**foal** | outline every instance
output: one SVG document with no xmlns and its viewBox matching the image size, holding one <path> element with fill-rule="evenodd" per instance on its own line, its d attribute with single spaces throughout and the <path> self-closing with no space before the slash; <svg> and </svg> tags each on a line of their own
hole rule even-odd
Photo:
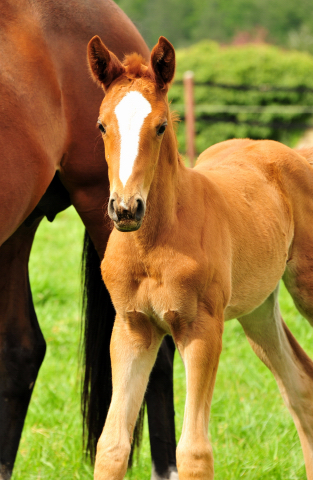
<svg viewBox="0 0 313 480">
<path fill-rule="evenodd" d="M 304 157 L 281 144 L 271 141 L 231 140 L 211 147 L 200 156 L 194 169 L 186 169 L 178 153 L 172 118 L 167 99 L 167 91 L 175 71 L 175 53 L 171 44 L 162 36 L 153 50 L 147 67 L 136 54 L 126 58 L 123 64 L 106 48 L 98 37 L 93 37 L 88 49 L 90 67 L 94 77 L 104 88 L 106 96 L 101 106 L 98 124 L 103 136 L 108 167 L 111 193 L 108 210 L 116 228 L 112 231 L 102 265 L 102 274 L 117 312 L 111 343 L 113 397 L 104 429 L 98 444 L 95 472 L 95 479 L 122 479 L 126 471 L 134 426 L 161 340 L 166 333 L 172 335 L 184 362 L 187 380 L 187 391 L 184 424 L 177 450 L 179 480 L 200 479 L 214 479 L 212 451 L 207 435 L 210 407 L 222 343 L 223 321 L 238 317 L 253 349 L 274 374 L 283 397 L 297 427 L 304 454 L 308 480 L 313 480 L 313 363 L 296 341 L 281 318 L 277 297 L 279 280 L 283 279 L 301 313 L 313 324 L 313 168 Z"/>
</svg>

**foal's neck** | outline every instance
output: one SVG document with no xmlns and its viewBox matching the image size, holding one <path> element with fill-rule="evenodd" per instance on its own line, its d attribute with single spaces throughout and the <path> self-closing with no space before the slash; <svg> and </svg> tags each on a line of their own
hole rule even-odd
<svg viewBox="0 0 313 480">
<path fill-rule="evenodd" d="M 136 233 L 137 239 L 148 247 L 154 246 L 156 239 L 162 237 L 174 224 L 176 219 L 177 205 L 182 175 L 186 168 L 183 164 L 178 151 L 176 138 L 171 117 L 168 122 L 168 126 L 163 140 L 161 146 L 158 160 L 153 179 L 147 199 L 147 208 L 143 224 L 141 228 Z"/>
</svg>

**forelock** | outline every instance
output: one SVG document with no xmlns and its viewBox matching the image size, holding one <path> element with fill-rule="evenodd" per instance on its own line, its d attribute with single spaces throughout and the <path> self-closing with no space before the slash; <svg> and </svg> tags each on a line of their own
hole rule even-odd
<svg viewBox="0 0 313 480">
<path fill-rule="evenodd" d="M 140 54 L 136 53 L 132 53 L 132 54 L 126 56 L 123 62 L 123 64 L 126 70 L 126 75 L 132 78 L 136 78 L 145 77 L 147 72 L 147 64 L 145 60 Z"/>
</svg>

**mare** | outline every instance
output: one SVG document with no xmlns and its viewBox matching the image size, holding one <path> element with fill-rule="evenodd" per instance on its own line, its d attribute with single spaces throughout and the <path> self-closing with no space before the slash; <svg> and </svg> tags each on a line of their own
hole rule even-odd
<svg viewBox="0 0 313 480">
<path fill-rule="evenodd" d="M 111 0 L 2 0 L 0 7 L 1 58 L 0 63 L 0 205 L 0 433 L 0 480 L 8 480 L 11 475 L 26 414 L 36 378 L 45 353 L 45 343 L 34 310 L 28 274 L 28 260 L 36 228 L 45 215 L 51 222 L 57 213 L 73 204 L 86 227 L 85 250 L 86 281 L 85 370 L 83 393 L 83 407 L 88 448 L 93 457 L 97 440 L 102 430 L 111 396 L 111 379 L 104 383 L 105 372 L 110 372 L 109 344 L 115 313 L 101 278 L 100 260 L 103 256 L 111 227 L 103 218 L 109 194 L 107 167 L 103 157 L 103 145 L 99 144 L 99 135 L 95 125 L 102 93 L 91 80 L 86 57 L 86 47 L 90 38 L 98 32 L 119 58 L 136 50 L 149 59 L 149 51 L 144 41 L 130 20 Z M 175 470 L 175 445 L 171 371 L 174 348 L 168 340 L 164 345 L 157 368 L 152 375 L 151 392 L 147 397 L 153 461 L 155 465 L 155 478 L 169 478 L 171 468 Z"/>
<path fill-rule="evenodd" d="M 96 36 L 89 43 L 89 61 L 94 77 L 103 85 L 106 95 L 101 105 L 98 123 L 103 137 L 109 171 L 110 193 L 108 212 L 115 226 L 110 236 L 102 265 L 102 275 L 117 312 L 110 345 L 113 382 L 113 395 L 104 429 L 98 442 L 95 469 L 95 480 L 122 479 L 126 470 L 133 428 L 160 344 L 166 334 L 172 335 L 185 365 L 187 390 L 183 428 L 176 454 L 179 480 L 212 480 L 214 475 L 212 450 L 207 434 L 211 402 L 221 349 L 224 320 L 238 318 L 254 351 L 272 372 L 298 431 L 303 451 L 308 479 L 313 480 L 313 363 L 297 342 L 281 317 L 278 302 L 278 284 L 282 277 L 299 310 L 313 325 L 313 179 L 312 150 L 300 153 L 274 141 L 231 140 L 213 146 L 202 153 L 193 169 L 186 168 L 178 153 L 173 121 L 167 99 L 167 91 L 175 71 L 175 52 L 171 44 L 162 36 L 152 51 L 148 66 L 138 55 L 129 56 L 122 65 Z"/>
</svg>

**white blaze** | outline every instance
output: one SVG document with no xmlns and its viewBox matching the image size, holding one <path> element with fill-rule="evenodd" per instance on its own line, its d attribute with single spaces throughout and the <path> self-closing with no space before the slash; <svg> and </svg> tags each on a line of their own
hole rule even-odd
<svg viewBox="0 0 313 480">
<path fill-rule="evenodd" d="M 151 111 L 151 104 L 144 98 L 142 94 L 136 91 L 131 91 L 125 95 L 115 109 L 115 114 L 117 118 L 121 142 L 120 147 L 120 163 L 119 176 L 124 188 L 133 170 L 134 163 L 137 157 L 139 148 L 140 132 L 146 117 Z"/>
</svg>

